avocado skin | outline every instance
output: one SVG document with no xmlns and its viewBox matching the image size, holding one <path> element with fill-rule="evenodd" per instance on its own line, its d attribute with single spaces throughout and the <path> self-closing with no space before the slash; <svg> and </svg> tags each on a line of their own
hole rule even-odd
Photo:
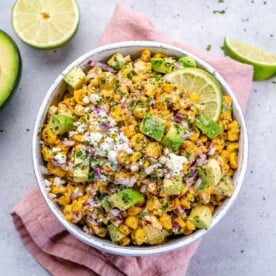
<svg viewBox="0 0 276 276">
<path fill-rule="evenodd" d="M 11 97 L 11 96 L 18 86 L 20 82 L 22 73 L 22 60 L 19 48 L 18 47 L 14 40 L 4 31 L 0 29 L 0 40 L 1 42 L 2 41 L 6 40 L 14 51 L 15 55 L 15 63 L 17 64 L 15 72 L 12 73 L 15 75 L 13 83 L 8 91 L 0 91 L 0 110 Z M 0 69 L 0 74 L 1 72 L 1 67 Z M 0 41 L 0 45 L 1 45 L 1 43 Z"/>
</svg>

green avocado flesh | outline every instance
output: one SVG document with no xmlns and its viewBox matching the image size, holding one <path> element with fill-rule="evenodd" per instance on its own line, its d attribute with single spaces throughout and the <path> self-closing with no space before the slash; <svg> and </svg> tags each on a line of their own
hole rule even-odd
<svg viewBox="0 0 276 276">
<path fill-rule="evenodd" d="M 16 44 L 8 34 L 1 30 L 0 31 L 0 107 L 5 103 L 8 98 L 15 89 L 19 81 L 21 72 L 21 60 L 19 51 Z"/>
</svg>

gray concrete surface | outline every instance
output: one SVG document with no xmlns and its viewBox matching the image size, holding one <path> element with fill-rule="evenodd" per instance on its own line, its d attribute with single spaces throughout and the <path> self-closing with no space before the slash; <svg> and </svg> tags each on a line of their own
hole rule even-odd
<svg viewBox="0 0 276 276">
<path fill-rule="evenodd" d="M 49 275 L 34 259 L 22 244 L 13 226 L 9 213 L 12 208 L 30 189 L 36 185 L 31 160 L 31 138 L 34 121 L 45 92 L 61 70 L 74 59 L 94 47 L 105 26 L 112 14 L 116 1 L 105 1 L 97 0 L 91 1 L 79 0 L 81 19 L 79 31 L 73 41 L 65 47 L 54 51 L 39 51 L 28 47 L 18 40 L 11 27 L 11 11 L 12 1 L 5 0 L 0 3 L 0 28 L 9 32 L 19 45 L 23 60 L 23 71 L 20 85 L 11 99 L 0 112 L 0 167 L 1 171 L 0 184 L 0 275 L 25 275 Z M 276 208 L 275 204 L 276 192 L 276 149 L 275 144 L 276 130 L 275 126 L 276 112 L 276 78 L 261 82 L 254 82 L 248 104 L 246 115 L 250 144 L 248 169 L 241 192 L 230 211 L 217 226 L 206 235 L 199 249 L 192 260 L 187 275 L 191 276 L 204 275 L 220 276 L 243 275 L 249 276 L 262 275 L 276 275 Z M 276 52 L 276 34 L 275 23 L 276 1 L 226 0 L 222 3 L 202 0 L 146 1 L 125 0 L 121 1 L 130 8 L 143 13 L 151 18 L 156 28 L 176 39 L 197 48 L 204 49 L 210 44 L 210 52 L 216 55 L 223 55 L 220 47 L 226 34 L 241 39 L 253 42 Z M 225 10 L 225 14 L 213 13 L 214 10 Z"/>
</svg>

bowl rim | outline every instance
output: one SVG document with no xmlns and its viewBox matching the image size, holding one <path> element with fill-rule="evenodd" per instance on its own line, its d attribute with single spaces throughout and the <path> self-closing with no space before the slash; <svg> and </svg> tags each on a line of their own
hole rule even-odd
<svg viewBox="0 0 276 276">
<path fill-rule="evenodd" d="M 69 232 L 75 237 L 84 243 L 103 251 L 117 255 L 132 256 L 143 256 L 163 253 L 178 249 L 189 245 L 203 236 L 208 232 L 222 219 L 233 204 L 239 193 L 246 172 L 248 156 L 248 137 L 243 112 L 234 93 L 228 84 L 220 74 L 209 64 L 190 52 L 168 44 L 160 42 L 144 41 L 125 41 L 123 42 L 118 42 L 98 47 L 85 53 L 76 59 L 65 68 L 59 75 L 47 91 L 37 114 L 33 130 L 32 146 L 33 160 L 33 165 L 36 178 L 39 188 L 47 205 L 56 218 L 65 228 Z M 213 216 L 212 223 L 208 230 L 202 229 L 197 230 L 191 235 L 175 239 L 175 242 L 167 243 L 161 245 L 151 246 L 128 246 L 124 247 L 116 244 L 112 244 L 106 240 L 90 236 L 75 225 L 65 220 L 60 214 L 54 202 L 48 197 L 41 171 L 38 155 L 39 149 L 38 137 L 40 132 L 42 119 L 45 114 L 48 103 L 51 98 L 55 93 L 63 78 L 74 66 L 80 65 L 89 58 L 97 54 L 112 50 L 117 51 L 121 48 L 131 48 L 133 47 L 150 48 L 150 47 L 163 49 L 194 57 L 199 64 L 207 71 L 213 74 L 225 91 L 231 96 L 235 110 L 237 114 L 240 127 L 243 133 L 242 138 L 243 150 L 240 161 L 242 165 L 238 169 L 238 179 L 235 180 L 235 187 L 233 195 L 225 201 L 218 213 Z"/>
</svg>

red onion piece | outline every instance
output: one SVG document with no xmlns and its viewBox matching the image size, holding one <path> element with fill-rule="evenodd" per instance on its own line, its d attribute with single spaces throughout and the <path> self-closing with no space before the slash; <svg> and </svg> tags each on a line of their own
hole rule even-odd
<svg viewBox="0 0 276 276">
<path fill-rule="evenodd" d="M 53 165 L 59 167 L 64 170 L 66 169 L 66 164 L 60 164 L 57 160 L 53 159 L 51 161 Z"/>
<path fill-rule="evenodd" d="M 97 168 L 94 169 L 95 174 L 98 176 L 102 175 L 101 174 L 101 169 L 97 167 Z"/>
<path fill-rule="evenodd" d="M 104 123 L 100 125 L 99 124 L 99 129 L 105 131 L 109 130 L 111 127 L 111 126 L 105 123 Z"/>
<path fill-rule="evenodd" d="M 184 115 L 180 113 L 176 113 L 174 117 L 175 122 L 180 123 L 183 121 L 185 116 Z"/>
<path fill-rule="evenodd" d="M 109 212 L 112 216 L 117 217 L 121 215 L 120 212 L 121 211 L 115 208 L 111 209 L 110 208 Z"/>
<path fill-rule="evenodd" d="M 99 224 L 95 219 L 90 216 L 88 216 L 87 219 L 88 222 L 93 225 L 98 225 Z"/>
<path fill-rule="evenodd" d="M 179 223 L 175 221 L 174 220 L 172 227 L 174 228 L 172 229 L 177 229 L 179 227 Z"/>
<path fill-rule="evenodd" d="M 71 194 L 70 199 L 73 200 L 74 200 L 80 196 L 84 195 L 83 194 L 81 190 L 77 187 L 78 188 L 75 188 L 74 192 Z"/>
<path fill-rule="evenodd" d="M 184 212 L 184 210 L 182 206 L 178 206 L 177 211 L 179 215 L 183 214 Z"/>
<path fill-rule="evenodd" d="M 194 135 L 194 132 L 190 132 L 188 133 L 187 133 L 181 136 L 181 139 L 185 140 Z"/>
<path fill-rule="evenodd" d="M 117 71 L 113 68 L 103 63 L 96 61 L 90 60 L 86 63 L 90 66 L 93 67 L 98 67 L 104 70 L 105 71 L 111 72 L 112 73 L 116 73 Z"/>
<path fill-rule="evenodd" d="M 61 142 L 66 146 L 70 147 L 74 145 L 76 143 L 73 141 L 69 140 L 65 140 Z"/>
<path fill-rule="evenodd" d="M 207 154 L 211 156 L 215 154 L 216 150 L 216 148 L 211 146 Z"/>
</svg>

